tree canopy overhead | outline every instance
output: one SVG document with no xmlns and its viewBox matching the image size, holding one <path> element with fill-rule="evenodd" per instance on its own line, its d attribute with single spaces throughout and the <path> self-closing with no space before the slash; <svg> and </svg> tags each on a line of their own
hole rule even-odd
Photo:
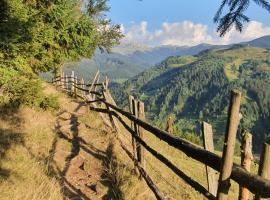
<svg viewBox="0 0 270 200">
<path fill-rule="evenodd" d="M 251 2 L 251 0 L 223 0 L 214 18 L 214 22 L 218 24 L 217 31 L 219 32 L 220 36 L 224 36 L 234 25 L 236 29 L 236 30 L 240 32 L 242 31 L 243 27 L 243 23 L 249 22 L 250 21 L 249 17 L 244 14 Z M 260 6 L 264 9 L 270 12 L 270 5 L 268 1 L 266 0 L 252 0 L 255 3 Z M 223 12 L 227 7 L 228 11 L 226 9 L 226 14 L 223 15 Z"/>
<path fill-rule="evenodd" d="M 57 71 L 64 62 L 77 60 L 81 57 L 91 57 L 94 53 L 97 47 L 108 50 L 115 44 L 117 44 L 122 36 L 119 25 L 112 24 L 110 20 L 106 18 L 104 13 L 109 10 L 106 4 L 106 0 L 89 0 L 84 6 L 80 0 L 1 0 L 0 5 L 0 67 L 10 68 L 23 73 L 34 73 L 44 72 L 52 70 Z"/>
</svg>

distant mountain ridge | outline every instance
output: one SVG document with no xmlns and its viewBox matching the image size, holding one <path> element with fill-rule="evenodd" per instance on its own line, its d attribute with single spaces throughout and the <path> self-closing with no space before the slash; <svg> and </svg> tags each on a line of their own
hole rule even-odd
<svg viewBox="0 0 270 200">
<path fill-rule="evenodd" d="M 229 48 L 234 44 L 228 45 L 221 45 L 201 44 L 194 46 L 189 47 L 187 46 L 168 46 L 150 47 L 142 45 L 134 44 L 122 44 L 115 47 L 112 51 L 112 53 L 102 53 L 98 50 L 95 55 L 92 59 L 84 59 L 79 63 L 70 63 L 66 65 L 65 70 L 68 73 L 74 69 L 79 76 L 90 76 L 96 72 L 99 69 L 104 76 L 109 76 L 112 80 L 117 81 L 125 80 L 132 77 L 149 68 L 161 62 L 167 58 L 171 56 L 190 55 L 196 55 L 201 52 L 210 49 L 225 48 Z M 270 48 L 270 36 L 265 36 L 248 42 L 238 43 L 244 46 L 260 47 L 265 48 Z M 85 77 L 86 79 L 89 77 Z"/>
<path fill-rule="evenodd" d="M 259 47 L 268 49 L 269 47 L 270 49 L 270 35 L 266 36 L 264 36 L 253 40 L 248 42 L 243 42 L 239 44 L 248 45 L 254 47 Z"/>
</svg>

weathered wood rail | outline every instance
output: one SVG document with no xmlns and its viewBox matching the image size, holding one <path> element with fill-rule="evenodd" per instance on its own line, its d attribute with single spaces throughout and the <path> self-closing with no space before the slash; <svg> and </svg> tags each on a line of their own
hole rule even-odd
<svg viewBox="0 0 270 200">
<path fill-rule="evenodd" d="M 51 82 L 73 95 L 82 99 L 89 104 L 89 108 L 94 111 L 101 113 L 105 113 L 109 115 L 112 126 L 116 132 L 120 132 L 119 121 L 127 131 L 131 134 L 134 146 L 132 154 L 121 142 L 122 147 L 133 161 L 139 172 L 155 195 L 157 199 L 165 199 L 151 178 L 144 169 L 144 155 L 140 147 L 140 144 L 147 151 L 164 164 L 179 177 L 196 190 L 204 195 L 207 199 L 227 199 L 230 186 L 230 178 L 238 183 L 245 191 L 244 195 L 240 191 L 239 199 L 243 200 L 248 198 L 247 192 L 249 191 L 256 195 L 256 199 L 270 197 L 270 183 L 269 176 L 260 176 L 264 173 L 260 171 L 258 175 L 252 174 L 245 168 L 233 162 L 233 156 L 234 146 L 237 128 L 239 121 L 240 93 L 236 91 L 232 91 L 228 117 L 227 129 L 222 157 L 188 141 L 173 135 L 152 125 L 144 120 L 144 116 L 143 103 L 136 101 L 133 97 L 129 97 L 129 101 L 134 103 L 130 107 L 130 113 L 118 107 L 111 96 L 108 87 L 108 79 L 99 84 L 99 72 L 97 72 L 93 81 L 91 84 L 85 84 L 83 79 L 79 83 L 73 72 L 71 76 L 66 76 L 62 75 L 53 79 Z M 142 129 L 146 130 L 172 147 L 177 149 L 194 159 L 219 172 L 220 176 L 217 189 L 217 184 L 213 184 L 214 178 L 209 186 L 214 185 L 216 188 L 206 188 L 184 173 L 168 159 L 148 145 L 143 138 Z M 270 171 L 270 166 L 262 161 L 260 165 L 263 166 L 264 171 Z M 127 118 L 132 122 L 130 126 L 124 121 L 123 116 Z M 102 103 L 106 109 L 96 106 L 96 102 Z M 264 158 L 263 160 L 269 161 L 269 159 Z M 248 159 L 243 156 L 243 160 Z"/>
</svg>

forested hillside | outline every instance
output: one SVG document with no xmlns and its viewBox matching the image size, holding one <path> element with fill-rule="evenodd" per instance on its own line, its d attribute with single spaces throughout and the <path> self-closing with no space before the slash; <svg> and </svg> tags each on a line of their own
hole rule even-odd
<svg viewBox="0 0 270 200">
<path fill-rule="evenodd" d="M 249 130 L 254 134 L 254 149 L 258 150 L 261 142 L 267 137 L 270 132 L 270 78 L 270 50 L 261 48 L 245 47 L 241 45 L 236 45 L 228 49 L 208 50 L 203 52 L 195 56 L 182 56 L 170 57 L 158 65 L 121 84 L 115 84 L 110 87 L 119 104 L 123 106 L 127 104 L 127 95 L 131 94 L 145 101 L 148 119 L 153 121 L 160 126 L 164 126 L 167 118 L 172 115 L 176 120 L 175 131 L 178 134 L 183 134 L 187 135 L 191 133 L 199 134 L 197 130 L 199 120 L 203 120 L 208 121 L 214 125 L 215 131 L 215 137 L 217 142 L 219 135 L 223 134 L 225 130 L 227 107 L 229 103 L 229 91 L 235 87 L 243 92 L 241 111 L 243 118 L 241 121 L 241 128 Z"/>
</svg>

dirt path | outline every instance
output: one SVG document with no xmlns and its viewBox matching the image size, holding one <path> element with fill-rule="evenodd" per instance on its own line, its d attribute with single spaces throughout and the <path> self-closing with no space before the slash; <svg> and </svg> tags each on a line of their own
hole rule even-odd
<svg viewBox="0 0 270 200">
<path fill-rule="evenodd" d="M 95 113 L 89 112 L 86 105 L 83 103 L 76 102 L 63 96 L 60 99 L 62 109 L 58 114 L 56 119 L 55 130 L 56 136 L 50 151 L 51 159 L 55 164 L 60 175 L 61 183 L 63 194 L 65 199 L 79 200 L 80 199 L 86 200 L 105 199 L 112 199 L 112 193 L 109 179 L 106 175 L 106 165 L 113 150 L 113 146 L 111 142 L 111 135 L 109 131 Z"/>
<path fill-rule="evenodd" d="M 51 172 L 56 172 L 55 176 L 59 176 L 60 183 L 64 199 L 80 200 L 96 200 L 100 199 L 105 200 L 118 199 L 116 200 L 127 199 L 138 200 L 142 199 L 149 200 L 155 199 L 153 194 L 146 184 L 135 172 L 133 163 L 127 155 L 123 151 L 111 127 L 102 120 L 107 116 L 101 117 L 97 112 L 91 111 L 85 103 L 77 101 L 58 91 L 54 87 L 48 86 L 46 90 L 47 94 L 60 94 L 59 97 L 61 108 L 55 120 L 55 137 L 50 150 L 48 159 L 52 165 L 48 168 L 52 168 Z"/>
</svg>

